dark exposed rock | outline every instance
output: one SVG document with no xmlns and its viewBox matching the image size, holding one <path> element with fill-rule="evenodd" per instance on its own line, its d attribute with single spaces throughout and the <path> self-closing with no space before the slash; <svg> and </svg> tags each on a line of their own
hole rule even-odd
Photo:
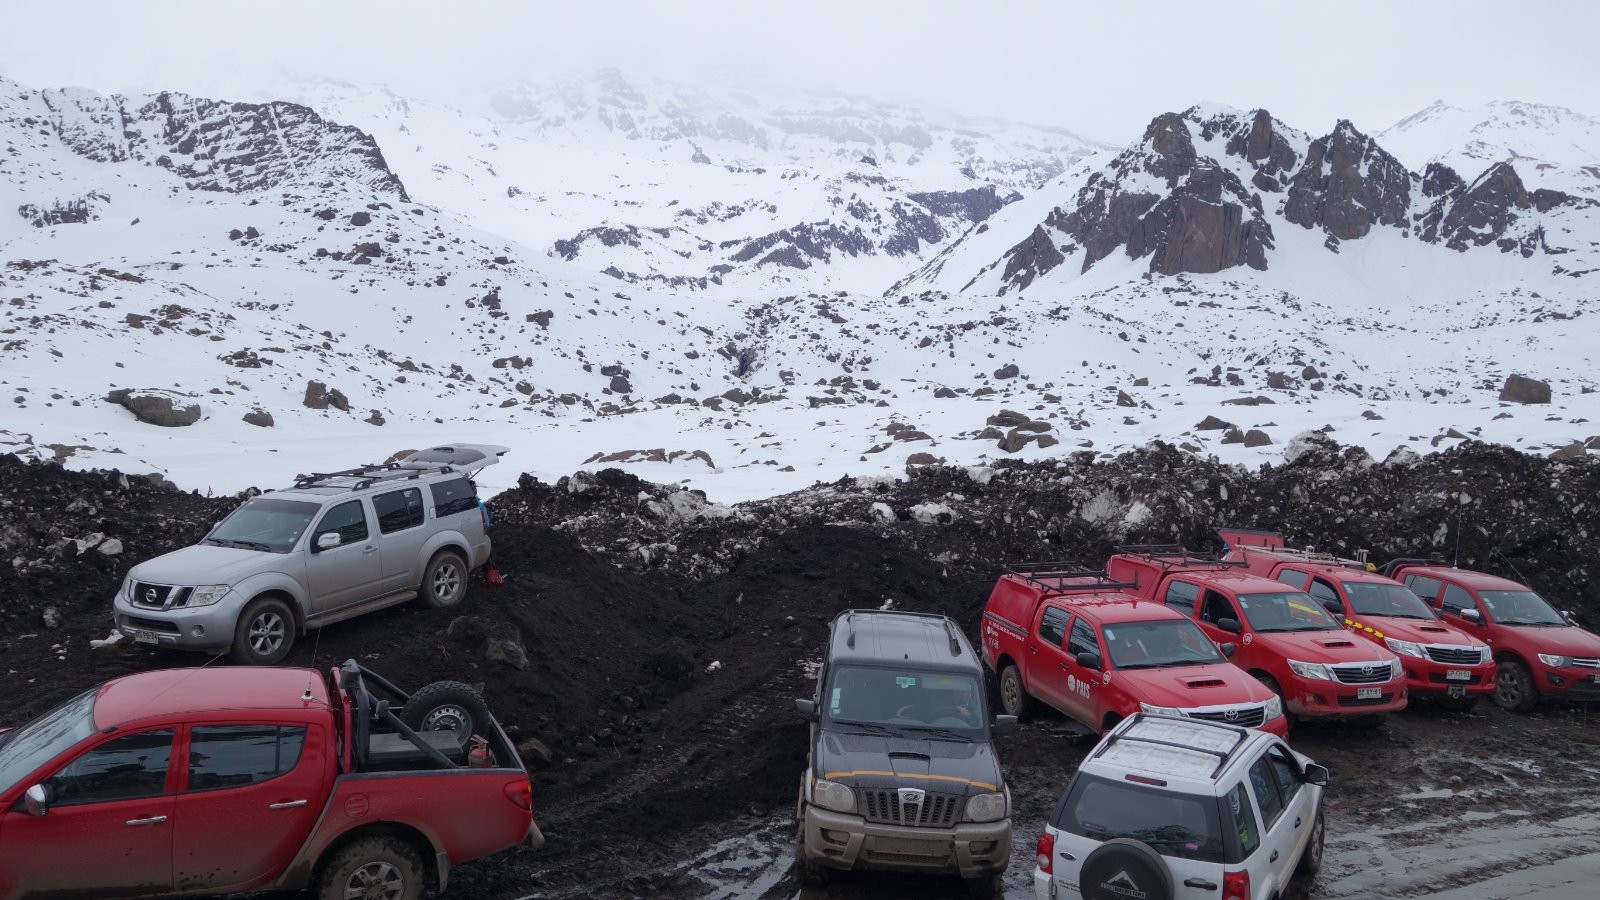
<svg viewBox="0 0 1600 900">
<path fill-rule="evenodd" d="M 1552 394 L 1550 386 L 1547 382 L 1517 374 L 1510 374 L 1498 396 L 1499 401 L 1529 404 L 1547 404 L 1551 402 Z"/>
<path fill-rule="evenodd" d="M 1245 447 L 1250 448 L 1269 445 L 1273 443 L 1270 437 L 1263 431 L 1256 429 L 1250 429 L 1243 437 L 1243 442 Z"/>
<path fill-rule="evenodd" d="M 1213 416 L 1209 415 L 1195 426 L 1195 430 L 1204 431 L 1232 429 L 1236 429 L 1237 426 Z"/>
<path fill-rule="evenodd" d="M 1287 220 L 1308 229 L 1320 227 L 1338 240 L 1353 240 L 1365 236 L 1375 224 L 1405 228 L 1409 223 L 1411 184 L 1413 177 L 1400 162 L 1345 120 L 1341 120 L 1331 134 L 1311 143 L 1303 164 L 1290 181 L 1284 215 Z"/>
<path fill-rule="evenodd" d="M 1020 375 L 1020 368 L 1015 364 L 1008 364 L 993 372 L 993 377 L 1000 380 L 1015 378 Z"/>
<path fill-rule="evenodd" d="M 275 423 L 273 417 L 270 412 L 258 408 L 246 413 L 241 417 L 246 423 L 261 427 L 273 427 Z"/>
<path fill-rule="evenodd" d="M 1007 284 L 1017 289 L 1026 289 L 1035 278 L 1052 270 L 1066 260 L 1042 224 L 1036 227 L 1029 237 L 1006 252 L 1005 257 L 1007 261 L 1002 277 Z"/>
<path fill-rule="evenodd" d="M 182 427 L 194 424 L 201 419 L 201 408 L 197 403 L 188 402 L 191 396 L 158 389 L 124 389 L 110 391 L 104 400 L 124 407 L 130 411 L 138 421 L 163 427 Z"/>
<path fill-rule="evenodd" d="M 302 403 L 309 408 L 323 410 L 332 407 L 341 411 L 349 412 L 350 407 L 349 402 L 343 393 L 335 389 L 330 389 L 322 383 L 317 381 L 310 381 L 307 386 Z"/>
</svg>

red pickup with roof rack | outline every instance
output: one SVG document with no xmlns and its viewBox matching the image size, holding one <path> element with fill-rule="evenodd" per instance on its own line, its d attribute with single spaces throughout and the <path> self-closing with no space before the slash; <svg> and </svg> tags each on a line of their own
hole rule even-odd
<svg viewBox="0 0 1600 900">
<path fill-rule="evenodd" d="M 1036 701 L 1049 705 L 1100 733 L 1133 714 L 1146 712 L 1225 722 L 1286 735 L 1287 726 L 1279 697 L 1228 661 L 1233 644 L 1216 645 L 1191 619 L 1163 605 L 1123 591 L 1135 585 L 1113 582 L 1102 572 L 1087 571 L 1074 563 L 1015 564 L 999 577 L 986 605 L 981 631 L 984 660 L 996 676 L 1004 713 L 1024 716 Z"/>
<path fill-rule="evenodd" d="M 1248 570 L 1307 592 L 1353 633 L 1398 653 L 1406 674 L 1408 693 L 1429 696 L 1450 708 L 1469 709 L 1477 697 L 1494 692 L 1496 666 L 1489 644 L 1444 620 L 1405 585 L 1376 572 L 1360 552 L 1357 560 L 1286 547 L 1281 533 L 1243 529 L 1224 529 L 1218 533 L 1230 549 L 1224 559 L 1246 562 Z"/>
<path fill-rule="evenodd" d="M 1245 563 L 1197 555 L 1171 544 L 1122 547 L 1107 563 L 1108 576 L 1137 586 L 1125 589 L 1192 617 L 1212 640 L 1236 642 L 1234 662 L 1281 696 L 1287 712 L 1303 717 L 1346 718 L 1365 726 L 1381 725 L 1381 714 L 1403 709 L 1408 701 L 1403 669 L 1398 655 L 1369 641 L 1354 639 L 1322 606 L 1302 591 L 1246 571 Z"/>
</svg>

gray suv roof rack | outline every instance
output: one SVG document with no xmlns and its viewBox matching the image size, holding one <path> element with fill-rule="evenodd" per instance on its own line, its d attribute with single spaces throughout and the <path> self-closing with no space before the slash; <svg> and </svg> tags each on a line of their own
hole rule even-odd
<svg viewBox="0 0 1600 900">
<path fill-rule="evenodd" d="M 319 486 L 337 478 L 355 478 L 358 482 L 349 489 L 361 490 L 380 482 L 402 479 L 414 480 L 424 475 L 436 473 L 449 474 L 457 471 L 450 465 L 440 465 L 424 467 L 406 467 L 393 462 L 359 467 L 327 473 L 315 473 L 297 476 L 293 488 L 302 489 Z"/>
</svg>

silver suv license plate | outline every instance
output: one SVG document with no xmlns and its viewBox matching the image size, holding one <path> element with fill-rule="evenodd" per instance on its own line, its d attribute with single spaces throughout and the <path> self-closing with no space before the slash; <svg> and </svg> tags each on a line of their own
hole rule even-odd
<svg viewBox="0 0 1600 900">
<path fill-rule="evenodd" d="M 155 632 L 140 630 L 133 630 L 133 638 L 136 643 L 153 644 L 158 644 L 158 637 Z"/>
</svg>

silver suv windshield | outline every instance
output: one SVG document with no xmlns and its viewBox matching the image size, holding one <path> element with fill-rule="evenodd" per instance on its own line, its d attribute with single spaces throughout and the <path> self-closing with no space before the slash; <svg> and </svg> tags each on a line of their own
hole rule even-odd
<svg viewBox="0 0 1600 900">
<path fill-rule="evenodd" d="M 202 542 L 207 545 L 234 547 L 278 553 L 287 553 L 293 548 L 321 507 L 316 503 L 275 498 L 255 498 L 242 505 L 214 528 Z"/>
<path fill-rule="evenodd" d="M 0 735 L 0 793 L 4 793 L 45 763 L 93 733 L 93 706 L 99 689 L 90 689 L 16 730 Z"/>
</svg>

